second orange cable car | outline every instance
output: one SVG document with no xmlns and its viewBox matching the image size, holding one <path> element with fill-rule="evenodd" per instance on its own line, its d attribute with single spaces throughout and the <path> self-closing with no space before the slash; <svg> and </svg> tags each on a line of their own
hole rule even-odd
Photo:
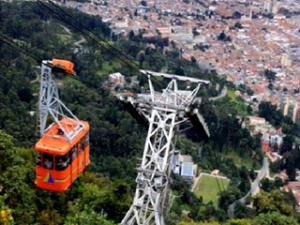
<svg viewBox="0 0 300 225">
<path fill-rule="evenodd" d="M 47 190 L 61 192 L 67 190 L 73 182 L 86 167 L 90 162 L 89 130 L 90 128 L 88 122 L 79 120 L 63 103 L 59 98 L 58 91 L 56 84 L 55 78 L 52 74 L 52 69 L 59 69 L 70 75 L 75 75 L 74 63 L 64 60 L 54 59 L 51 61 L 43 61 L 42 66 L 40 82 L 39 111 L 39 131 L 41 136 L 40 140 L 36 143 L 35 148 L 37 155 L 36 176 L 35 182 L 38 187 Z M 48 126 L 49 117 L 54 121 Z"/>
</svg>

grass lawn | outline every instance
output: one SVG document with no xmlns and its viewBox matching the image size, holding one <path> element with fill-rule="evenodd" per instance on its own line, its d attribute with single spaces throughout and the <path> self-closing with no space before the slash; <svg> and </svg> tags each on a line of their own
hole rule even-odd
<svg viewBox="0 0 300 225">
<path fill-rule="evenodd" d="M 225 179 L 218 178 L 205 175 L 203 175 L 199 181 L 195 189 L 195 194 L 197 197 L 201 197 L 203 198 L 203 202 L 205 203 L 212 202 L 217 208 L 218 202 L 218 198 L 219 198 L 218 194 L 223 191 L 226 190 L 229 184 L 229 180 Z"/>
<path fill-rule="evenodd" d="M 109 61 L 111 62 L 104 62 L 102 65 L 101 69 L 96 72 L 97 75 L 100 76 L 108 76 L 110 73 L 115 72 L 120 68 L 120 66 L 118 62 L 114 61 Z"/>
<path fill-rule="evenodd" d="M 239 154 L 233 150 L 230 150 L 226 152 L 226 154 L 227 158 L 232 159 L 237 166 L 240 167 L 243 165 L 244 166 L 248 169 L 251 169 L 253 164 L 253 160 L 249 157 L 243 157 L 239 156 Z"/>
<path fill-rule="evenodd" d="M 239 115 L 244 116 L 246 116 L 248 114 L 247 109 L 247 105 L 246 107 L 245 102 L 240 99 L 241 98 L 236 97 L 235 92 L 234 90 L 228 90 L 228 91 L 227 95 L 230 99 L 235 105 L 236 110 L 239 112 Z"/>
<path fill-rule="evenodd" d="M 59 40 L 63 43 L 67 43 L 72 41 L 72 36 L 68 34 L 58 34 L 58 36 Z"/>
</svg>

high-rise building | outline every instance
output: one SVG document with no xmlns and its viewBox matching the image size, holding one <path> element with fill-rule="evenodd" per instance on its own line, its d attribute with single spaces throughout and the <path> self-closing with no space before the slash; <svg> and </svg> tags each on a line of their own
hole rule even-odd
<svg viewBox="0 0 300 225">
<path fill-rule="evenodd" d="M 273 13 L 274 0 L 265 0 L 264 5 L 264 12 L 267 13 Z"/>
<path fill-rule="evenodd" d="M 292 121 L 293 119 L 294 124 L 295 122 L 300 128 L 300 106 L 299 102 L 296 102 L 294 109 L 293 116 Z"/>
<path fill-rule="evenodd" d="M 288 117 L 292 119 L 292 121 L 298 125 L 300 128 L 300 104 L 296 99 L 292 99 L 288 97 L 284 97 L 280 100 L 279 107 L 280 111 L 284 114 L 283 115 Z"/>
<path fill-rule="evenodd" d="M 289 68 L 291 65 L 291 61 L 288 54 L 284 53 L 281 58 L 281 63 L 282 67 L 284 67 Z"/>
</svg>

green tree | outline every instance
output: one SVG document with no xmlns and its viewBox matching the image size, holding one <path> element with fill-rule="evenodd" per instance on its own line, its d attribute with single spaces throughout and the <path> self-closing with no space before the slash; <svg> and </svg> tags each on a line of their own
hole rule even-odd
<svg viewBox="0 0 300 225">
<path fill-rule="evenodd" d="M 265 178 L 261 180 L 261 188 L 266 192 L 271 192 L 272 190 L 276 190 L 277 188 L 277 190 L 281 187 L 282 187 L 284 183 L 281 178 L 276 177 L 275 180 L 276 181 L 272 181 L 266 178 Z"/>
<path fill-rule="evenodd" d="M 216 222 L 217 221 L 203 222 L 197 222 L 190 220 L 187 219 L 182 221 L 177 225 L 220 225 L 220 223 Z"/>
<path fill-rule="evenodd" d="M 275 72 L 271 70 L 267 69 L 264 71 L 264 75 L 269 81 L 270 82 L 274 81 L 276 78 L 276 72 Z"/>
<path fill-rule="evenodd" d="M 226 225 L 251 225 L 251 220 L 247 219 L 230 219 L 232 220 L 228 220 L 225 224 Z"/>
<path fill-rule="evenodd" d="M 68 215 L 65 220 L 64 225 L 87 225 L 85 224 L 92 225 L 100 225 L 98 224 L 105 225 L 114 225 L 114 223 L 106 219 L 106 218 L 104 215 L 98 214 L 88 206 L 86 204 L 83 211 L 80 211 L 73 214 Z"/>
<path fill-rule="evenodd" d="M 38 215 L 38 216 L 37 220 L 40 225 L 53 225 L 62 224 L 63 220 L 63 216 L 59 214 L 57 210 L 47 209 L 46 210 L 42 210 Z"/>
<path fill-rule="evenodd" d="M 270 213 L 260 214 L 253 220 L 252 225 L 298 225 L 298 223 L 295 219 L 295 218 L 289 216 L 283 215 L 277 212 L 272 212 Z"/>
<path fill-rule="evenodd" d="M 238 202 L 237 203 L 235 207 L 235 211 L 234 214 L 236 218 L 251 218 L 254 213 L 253 214 L 253 210 L 245 205 Z"/>
<path fill-rule="evenodd" d="M 7 134 L 0 130 L 0 159 L 3 159 L 0 164 L 0 173 L 6 170 L 6 168 L 12 164 L 14 160 L 14 156 L 15 150 L 13 147 L 13 137 Z"/>
<path fill-rule="evenodd" d="M 275 106 L 274 106 L 269 102 L 261 102 L 259 105 L 259 116 L 263 117 L 273 125 L 277 127 L 279 127 L 282 125 L 283 121 L 283 115 L 278 111 L 277 110 Z"/>
<path fill-rule="evenodd" d="M 231 186 L 225 191 L 224 191 L 220 194 L 219 203 L 219 207 L 224 210 L 227 210 L 229 205 L 235 201 L 236 200 L 240 198 L 241 196 L 240 191 L 235 187 Z"/>
<path fill-rule="evenodd" d="M 254 208 L 257 214 L 262 213 L 278 212 L 285 215 L 292 215 L 293 211 L 293 203 L 289 196 L 279 191 L 271 191 L 270 193 L 262 192 L 255 196 L 253 202 Z"/>
<path fill-rule="evenodd" d="M 6 194 L 2 195 L 0 193 L 0 224 L 3 225 L 13 225 L 14 223 L 14 219 L 12 215 L 12 211 L 7 205 L 5 202 L 7 198 L 7 196 Z M 0 192 L 2 191 L 2 187 L 0 185 Z"/>
</svg>

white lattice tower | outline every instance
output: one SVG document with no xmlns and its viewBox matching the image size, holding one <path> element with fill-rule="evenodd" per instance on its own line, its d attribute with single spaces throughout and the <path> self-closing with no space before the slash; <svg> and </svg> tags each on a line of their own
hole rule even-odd
<svg viewBox="0 0 300 225">
<path fill-rule="evenodd" d="M 137 185 L 133 203 L 121 223 L 123 225 L 164 225 L 164 214 L 170 176 L 170 158 L 175 150 L 174 146 L 174 135 L 179 125 L 188 121 L 190 115 L 197 112 L 190 108 L 201 85 L 209 83 L 208 81 L 185 77 L 142 70 L 141 72 L 148 75 L 149 86 L 150 90 L 150 94 L 138 94 L 135 98 L 131 97 L 126 98 L 120 94 L 120 99 L 134 107 L 137 111 L 137 113 L 148 121 L 149 127 L 143 154 L 142 162 L 138 170 L 138 174 L 136 180 Z M 161 92 L 155 92 L 151 80 L 151 76 L 160 76 L 171 80 L 166 89 Z M 191 83 L 196 83 L 196 87 L 192 90 L 179 90 L 177 81 L 187 81 Z M 202 119 L 200 119 L 206 133 L 209 137 L 209 133 L 206 125 Z"/>
<path fill-rule="evenodd" d="M 38 127 L 40 136 L 44 135 L 48 128 L 49 128 L 48 123 L 51 115 L 52 120 L 57 124 L 63 133 L 65 138 L 69 141 L 71 140 L 82 130 L 83 126 L 76 116 L 69 110 L 59 98 L 58 89 L 54 78 L 52 74 L 52 66 L 51 61 L 45 60 L 42 63 L 40 79 L 39 107 L 39 114 Z M 73 124 L 75 120 L 76 127 L 67 126 L 68 121 Z M 61 119 L 65 118 L 64 123 L 66 124 L 62 124 Z"/>
</svg>

